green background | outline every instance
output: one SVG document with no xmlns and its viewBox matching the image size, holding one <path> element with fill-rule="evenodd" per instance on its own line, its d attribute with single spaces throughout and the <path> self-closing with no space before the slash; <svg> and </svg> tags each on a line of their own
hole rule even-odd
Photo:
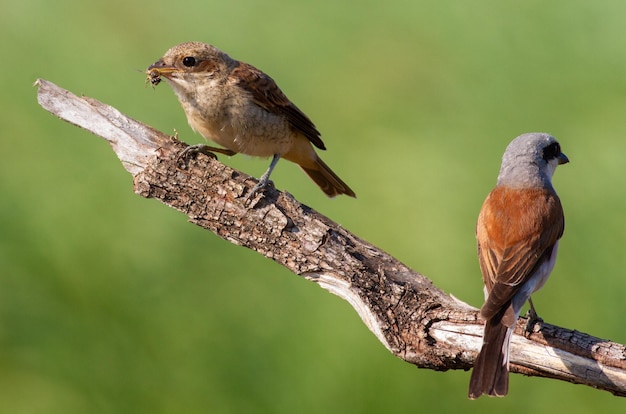
<svg viewBox="0 0 626 414">
<path fill-rule="evenodd" d="M 393 357 L 370 333 L 347 303 L 252 252 L 230 244 L 188 223 L 181 213 L 133 194 L 131 176 L 125 172 L 106 142 L 53 117 L 38 106 L 33 81 L 40 76 L 69 90 L 101 100 L 135 118 L 192 143 L 204 141 L 191 130 L 170 87 L 145 88 L 143 70 L 176 43 L 193 39 L 210 43 L 270 73 L 289 97 L 317 123 L 328 149 L 322 157 L 356 192 L 359 199 L 327 199 L 295 165 L 282 161 L 272 177 L 276 185 L 431 278 L 436 285 L 476 307 L 482 303 L 482 285 L 475 252 L 474 225 L 482 201 L 495 182 L 502 152 L 510 140 L 523 132 L 544 131 L 555 134 L 572 163 L 558 169 L 554 182 L 566 211 L 566 228 L 554 274 L 534 300 L 545 321 L 625 343 L 626 281 L 625 161 L 626 147 L 626 4 L 622 1 L 360 1 L 319 0 L 314 2 L 266 1 L 74 1 L 12 0 L 3 3 L 0 19 L 1 84 L 0 107 L 0 413 L 282 413 L 533 412 L 621 412 L 625 402 L 604 392 L 562 382 L 512 375 L 508 398 L 467 400 L 469 373 L 420 370 Z M 263 173 L 268 161 L 239 156 L 221 160 L 256 177 Z"/>
</svg>

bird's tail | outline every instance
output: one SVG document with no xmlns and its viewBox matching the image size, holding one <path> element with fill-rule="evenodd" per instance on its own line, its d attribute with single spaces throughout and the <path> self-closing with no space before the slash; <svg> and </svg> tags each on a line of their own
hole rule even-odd
<svg viewBox="0 0 626 414">
<path fill-rule="evenodd" d="M 356 198 L 356 196 L 352 189 L 337 176 L 321 159 L 320 159 L 318 155 L 313 163 L 307 163 L 307 166 L 299 165 L 302 169 L 321 189 L 324 193 L 330 197 L 334 197 L 343 194 Z"/>
<path fill-rule="evenodd" d="M 509 353 L 509 347 L 511 336 L 513 329 L 508 327 L 502 323 L 501 318 L 495 318 L 487 321 L 485 328 L 482 348 L 475 361 L 474 367 L 471 376 L 468 395 L 470 399 L 475 399 L 484 394 L 491 396 L 504 396 L 508 393 Z"/>
</svg>

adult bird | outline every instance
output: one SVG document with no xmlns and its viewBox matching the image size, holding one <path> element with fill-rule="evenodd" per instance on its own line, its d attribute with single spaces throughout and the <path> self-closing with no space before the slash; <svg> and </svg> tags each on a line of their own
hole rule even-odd
<svg viewBox="0 0 626 414">
<path fill-rule="evenodd" d="M 163 77 L 174 90 L 185 112 L 190 126 L 205 138 L 217 143 L 226 149 L 209 147 L 202 144 L 190 147 L 182 153 L 214 151 L 231 155 L 238 153 L 261 157 L 273 157 L 270 165 L 248 197 L 265 187 L 280 157 L 296 163 L 330 198 L 342 193 L 355 198 L 355 193 L 320 159 L 313 146 L 322 150 L 326 149 L 319 132 L 311 120 L 294 104 L 285 95 L 270 76 L 251 65 L 234 59 L 214 46 L 198 42 L 186 42 L 172 47 L 157 61 L 145 70 L 150 82 L 156 86 Z"/>
<path fill-rule="evenodd" d="M 504 396 L 508 393 L 509 373 L 509 348 L 510 340 L 522 307 L 529 300 L 532 313 L 536 317 L 530 296 L 544 285 L 555 264 L 559 242 L 564 230 L 564 215 L 560 200 L 552 184 L 552 177 L 558 165 L 569 162 L 556 139 L 547 133 L 528 133 L 515 138 L 505 150 L 496 186 L 489 194 L 484 202 L 477 221 L 476 234 L 480 267 L 484 279 L 485 301 L 480 312 L 486 321 L 481 351 L 476 358 L 469 385 L 469 398 L 474 399 L 484 394 L 491 396 Z"/>
</svg>

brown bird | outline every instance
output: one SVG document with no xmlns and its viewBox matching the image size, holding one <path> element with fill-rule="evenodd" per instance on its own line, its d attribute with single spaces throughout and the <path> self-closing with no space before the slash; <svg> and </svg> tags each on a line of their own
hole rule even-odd
<svg viewBox="0 0 626 414">
<path fill-rule="evenodd" d="M 484 394 L 492 396 L 504 396 L 508 393 L 509 363 L 509 345 L 520 311 L 526 301 L 530 301 L 532 317 L 538 319 L 529 296 L 544 285 L 555 265 L 559 241 L 564 231 L 564 215 L 560 200 L 552 184 L 551 179 L 558 165 L 569 162 L 556 139 L 547 133 L 530 133 L 519 136 L 510 143 L 504 153 L 496 187 L 491 192 L 484 202 L 477 221 L 476 233 L 480 266 L 483 277 L 486 298 L 480 314 L 486 320 L 482 348 L 476 359 L 470 381 L 468 397 L 474 399 Z"/>
<path fill-rule="evenodd" d="M 251 65 L 234 59 L 214 46 L 198 42 L 187 42 L 175 46 L 168 50 L 163 57 L 146 69 L 148 80 L 154 85 L 158 85 L 162 76 L 169 83 L 178 97 L 191 127 L 205 138 L 215 142 L 226 149 L 209 147 L 202 144 L 189 147 L 184 153 L 211 150 L 231 155 L 238 153 L 261 157 L 273 157 L 270 165 L 248 197 L 265 187 L 274 168 L 281 157 L 299 165 L 310 178 L 331 198 L 342 193 L 355 198 L 355 194 L 319 157 L 312 145 L 322 150 L 326 149 L 319 132 L 310 119 L 286 97 L 271 77 Z"/>
</svg>

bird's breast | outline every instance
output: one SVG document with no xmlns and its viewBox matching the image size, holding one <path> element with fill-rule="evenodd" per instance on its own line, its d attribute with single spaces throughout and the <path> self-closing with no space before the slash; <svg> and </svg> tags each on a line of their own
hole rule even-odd
<svg viewBox="0 0 626 414">
<path fill-rule="evenodd" d="M 282 155 L 290 150 L 296 135 L 285 118 L 268 111 L 257 105 L 247 95 L 233 91 L 223 91 L 217 94 L 210 90 L 206 90 L 193 99 L 180 100 L 184 109 L 190 126 L 205 138 L 234 151 L 252 156 L 267 157 L 277 154 Z"/>
</svg>

